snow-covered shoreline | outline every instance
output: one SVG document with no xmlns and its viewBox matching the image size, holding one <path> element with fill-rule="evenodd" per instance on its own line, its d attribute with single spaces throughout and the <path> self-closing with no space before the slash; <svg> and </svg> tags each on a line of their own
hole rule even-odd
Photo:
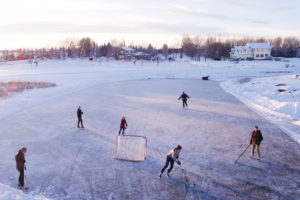
<svg viewBox="0 0 300 200">
<path fill-rule="evenodd" d="M 296 79 L 294 75 L 287 75 L 289 76 L 284 76 L 261 78 L 257 78 L 250 81 L 246 83 L 241 84 L 238 80 L 230 80 L 223 82 L 220 84 L 223 89 L 231 94 L 240 100 L 246 105 L 259 114 L 263 116 L 278 126 L 291 137 L 300 144 L 300 108 L 299 104 L 300 94 L 300 80 Z M 286 88 L 286 92 L 279 92 L 278 89 L 284 87 L 278 87 L 275 85 L 280 85 L 280 82 Z"/>
</svg>

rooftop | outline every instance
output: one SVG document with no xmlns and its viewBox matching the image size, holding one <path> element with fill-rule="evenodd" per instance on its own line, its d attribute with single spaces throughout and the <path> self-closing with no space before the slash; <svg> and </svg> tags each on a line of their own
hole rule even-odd
<svg viewBox="0 0 300 200">
<path fill-rule="evenodd" d="M 125 51 L 133 51 L 131 52 L 135 51 L 133 48 L 125 46 L 124 46 L 121 48 Z"/>
<path fill-rule="evenodd" d="M 267 43 L 247 43 L 247 47 L 248 46 L 251 48 L 273 48 Z"/>
</svg>

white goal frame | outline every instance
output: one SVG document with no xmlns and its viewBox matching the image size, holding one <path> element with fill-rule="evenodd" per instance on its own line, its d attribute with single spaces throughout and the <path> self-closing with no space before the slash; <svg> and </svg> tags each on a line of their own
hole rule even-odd
<svg viewBox="0 0 300 200">
<path fill-rule="evenodd" d="M 147 138 L 145 136 L 131 135 L 117 135 L 116 138 L 116 151 L 115 158 L 121 160 L 133 161 L 138 162 L 143 162 L 146 158 L 147 142 Z M 120 151 L 119 141 L 119 137 L 128 137 L 141 138 L 145 140 L 145 144 L 144 149 L 143 159 L 132 159 L 122 158 L 118 157 L 119 149 Z"/>
</svg>

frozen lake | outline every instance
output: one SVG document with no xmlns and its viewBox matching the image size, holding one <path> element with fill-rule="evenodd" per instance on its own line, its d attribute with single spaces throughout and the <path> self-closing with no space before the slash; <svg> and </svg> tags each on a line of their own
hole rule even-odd
<svg viewBox="0 0 300 200">
<path fill-rule="evenodd" d="M 53 199 L 106 199 L 110 196 L 116 199 L 251 199 L 297 199 L 300 195 L 300 146 L 276 126 L 253 112 L 233 96 L 227 93 L 219 86 L 219 82 L 188 79 L 144 79 L 146 80 L 123 81 L 99 84 L 45 101 L 16 112 L 1 120 L 0 133 L 0 156 L 2 160 L 0 169 L 3 173 L 0 177 L 0 182 L 14 187 L 17 183 L 17 171 L 15 170 L 14 153 L 21 146 L 28 147 L 27 164 L 27 182 L 31 189 L 31 194 L 40 194 Z M 129 126 L 126 133 L 146 136 L 148 140 L 147 159 L 142 163 L 115 160 L 115 139 L 122 114 L 125 115 Z M 193 187 L 188 187 L 180 168 L 176 164 L 168 180 L 164 175 L 160 181 L 157 176 L 165 161 L 166 154 L 177 144 L 181 144 L 183 148 L 180 159 Z M 261 147 L 262 160 L 260 162 L 249 158 L 250 150 L 234 165 L 234 161 L 249 143 L 251 131 L 254 125 L 258 125 L 264 137 Z M 75 129 L 76 109 L 79 104 L 82 108 L 85 130 Z M 181 103 L 177 99 L 183 90 L 191 97 L 188 110 L 181 109 Z"/>
</svg>

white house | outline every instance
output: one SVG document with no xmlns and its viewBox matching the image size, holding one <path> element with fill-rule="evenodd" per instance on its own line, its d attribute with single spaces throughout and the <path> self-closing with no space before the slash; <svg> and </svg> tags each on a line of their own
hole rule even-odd
<svg viewBox="0 0 300 200">
<path fill-rule="evenodd" d="M 259 60 L 270 59 L 271 55 L 271 49 L 272 47 L 267 43 L 247 43 L 246 46 L 236 46 L 232 48 L 230 54 L 230 58 L 235 59 L 254 59 Z"/>
<path fill-rule="evenodd" d="M 133 56 L 134 51 L 135 53 L 135 49 L 131 48 L 132 47 L 123 46 L 120 51 L 120 58 L 123 59 L 131 59 Z"/>
<path fill-rule="evenodd" d="M 133 48 L 125 46 L 124 45 L 121 49 L 126 52 L 131 53 L 133 53 L 135 50 Z"/>
</svg>

